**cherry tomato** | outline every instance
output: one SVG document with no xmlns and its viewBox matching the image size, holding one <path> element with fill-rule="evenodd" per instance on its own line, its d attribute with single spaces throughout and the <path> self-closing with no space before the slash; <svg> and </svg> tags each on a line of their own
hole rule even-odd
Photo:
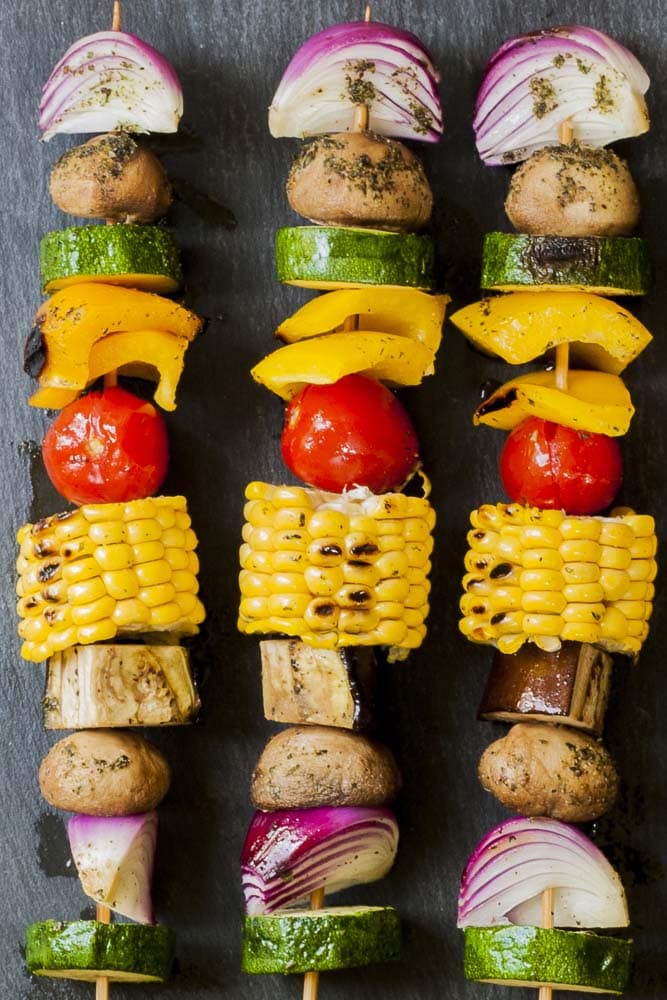
<svg viewBox="0 0 667 1000">
<path fill-rule="evenodd" d="M 166 474 L 168 461 L 168 440 L 164 420 L 152 404 L 115 385 L 100 391 L 93 391 L 66 406 L 48 430 L 43 442 L 42 451 L 45 467 L 54 487 L 70 501 L 77 504 L 108 502 L 122 502 L 149 496 L 158 490 Z"/>
<path fill-rule="evenodd" d="M 417 436 L 405 409 L 392 392 L 381 384 L 365 376 L 351 374 L 330 385 L 307 385 L 288 405 L 281 443 L 284 461 L 293 474 L 314 487 L 333 492 L 341 492 L 356 485 L 368 487 L 373 493 L 382 493 L 401 485 L 414 471 L 419 461 Z"/>
<path fill-rule="evenodd" d="M 530 418 L 514 429 L 506 441 L 500 460 L 500 473 L 504 488 L 513 501 L 524 502 L 541 508 L 562 509 L 573 515 L 588 515 L 602 511 L 612 502 L 620 487 L 623 473 L 621 451 L 615 439 L 599 434 L 583 432 L 537 418 Z"/>
</svg>

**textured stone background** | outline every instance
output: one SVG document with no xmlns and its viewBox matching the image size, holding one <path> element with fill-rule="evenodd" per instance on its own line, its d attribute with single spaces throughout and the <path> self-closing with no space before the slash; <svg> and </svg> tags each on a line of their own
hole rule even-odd
<svg viewBox="0 0 667 1000">
<path fill-rule="evenodd" d="M 298 222 L 286 205 L 282 184 L 296 143 L 272 141 L 266 126 L 266 108 L 288 58 L 304 39 L 329 23 L 361 16 L 362 3 L 340 0 L 324 2 L 127 1 L 124 25 L 156 45 L 175 63 L 184 85 L 190 142 L 166 159 L 171 174 L 187 179 L 231 208 L 239 221 L 235 232 L 206 224 L 181 205 L 172 214 L 188 271 L 188 300 L 211 320 L 207 334 L 190 349 L 177 412 L 169 417 L 173 454 L 168 489 L 186 492 L 201 541 L 202 587 L 210 618 L 196 649 L 206 710 L 198 727 L 154 734 L 175 768 L 173 788 L 162 809 L 155 897 L 159 919 L 175 928 L 181 971 L 166 988 L 113 988 L 114 998 L 283 998 L 300 996 L 299 980 L 243 978 L 238 970 L 242 910 L 237 858 L 251 812 L 246 792 L 251 771 L 271 727 L 262 719 L 257 645 L 235 634 L 236 560 L 244 484 L 252 478 L 283 479 L 279 455 L 281 405 L 249 379 L 248 368 L 272 347 L 272 329 L 309 294 L 278 286 L 273 276 L 272 233 L 278 225 Z M 470 415 L 484 378 L 507 378 L 507 367 L 471 353 L 457 333 L 448 328 L 435 377 L 408 395 L 439 512 L 430 635 L 422 651 L 383 675 L 384 730 L 402 765 L 406 788 L 398 805 L 403 840 L 396 868 L 384 882 L 346 894 L 346 900 L 397 904 L 405 920 L 405 957 L 399 965 L 326 975 L 321 985 L 323 999 L 490 998 L 497 990 L 463 982 L 461 968 L 462 939 L 454 926 L 458 875 L 477 840 L 507 813 L 477 785 L 474 767 L 483 748 L 501 731 L 474 719 L 490 653 L 467 644 L 456 631 L 458 589 L 469 509 L 501 497 L 495 462 L 503 435 L 471 427 Z M 111 3 L 94 0 L 17 0 L 0 6 L 2 156 L 0 178 L 3 377 L 0 399 L 1 622 L 0 729 L 0 996 L 22 1000 L 92 996 L 87 985 L 32 982 L 21 966 L 24 924 L 47 917 L 72 918 L 91 913 L 69 866 L 63 820 L 42 803 L 35 780 L 38 763 L 52 739 L 40 727 L 43 669 L 20 662 L 14 619 L 14 531 L 27 516 L 52 513 L 60 502 L 49 494 L 29 442 L 40 441 L 49 419 L 25 405 L 31 386 L 20 370 L 21 345 L 38 302 L 37 245 L 41 233 L 67 223 L 47 197 L 48 169 L 69 138 L 40 147 L 35 121 L 41 83 L 71 40 L 109 24 Z M 657 340 L 627 375 L 638 413 L 623 446 L 627 463 L 623 501 L 656 513 L 664 535 L 665 459 L 665 191 L 664 74 L 659 72 L 667 25 L 665 0 L 630 2 L 451 0 L 447 2 L 376 0 L 375 17 L 411 29 L 429 44 L 441 69 L 447 132 L 442 145 L 423 151 L 436 195 L 442 285 L 461 303 L 476 298 L 481 234 L 505 225 L 502 204 L 509 176 L 504 169 L 483 169 L 474 151 L 470 126 L 474 97 L 486 59 L 505 37 L 545 24 L 581 22 L 610 31 L 636 52 L 652 76 L 653 132 L 623 146 L 639 184 L 657 275 L 655 292 L 637 308 Z M 624 777 L 623 797 L 615 812 L 595 832 L 625 877 L 632 911 L 637 963 L 630 1000 L 657 1000 L 667 979 L 664 875 L 667 809 L 663 794 L 667 739 L 663 645 L 667 632 L 662 600 L 640 669 L 619 665 L 606 736 Z"/>
</svg>

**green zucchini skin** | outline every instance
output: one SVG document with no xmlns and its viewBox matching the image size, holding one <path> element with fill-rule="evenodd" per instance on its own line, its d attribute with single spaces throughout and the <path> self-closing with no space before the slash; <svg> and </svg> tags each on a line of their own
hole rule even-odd
<svg viewBox="0 0 667 1000">
<path fill-rule="evenodd" d="M 160 925 L 126 924 L 106 924 L 96 921 L 64 921 L 49 920 L 29 925 L 26 931 L 26 965 L 36 975 L 89 980 L 96 979 L 96 972 L 103 972 L 115 981 L 164 982 L 168 978 L 174 961 L 175 942 L 172 930 Z"/>
<path fill-rule="evenodd" d="M 170 231 L 162 227 L 143 225 L 116 224 L 112 225 L 75 226 L 49 232 L 40 240 L 40 263 L 43 291 L 52 292 L 75 280 L 111 280 L 136 287 L 143 287 L 140 281 L 132 282 L 132 276 L 143 277 L 146 289 L 170 294 L 178 290 L 183 282 L 178 248 Z M 162 282 L 163 288 L 158 287 L 154 282 Z M 128 282 L 121 281 L 127 275 Z"/>
<path fill-rule="evenodd" d="M 397 959 L 400 954 L 401 941 L 400 920 L 397 911 L 390 907 L 331 907 L 321 910 L 285 910 L 269 915 L 246 916 L 244 926 L 242 965 L 244 971 L 253 974 L 282 973 L 300 973 L 356 967 Z"/>
<path fill-rule="evenodd" d="M 650 258 L 646 241 L 633 237 L 588 237 L 534 236 L 493 232 L 485 236 L 483 252 L 481 285 L 483 289 L 501 291 L 526 290 L 532 287 L 542 291 L 545 286 L 555 290 L 583 290 L 605 295 L 643 295 L 649 290 L 651 275 Z"/>
<path fill-rule="evenodd" d="M 504 925 L 495 927 L 465 927 L 464 971 L 466 978 L 477 981 L 504 982 L 536 987 L 541 984 L 556 984 L 570 990 L 620 995 L 628 984 L 630 976 L 631 941 L 577 931 L 554 930 L 522 925 Z"/>
<path fill-rule="evenodd" d="M 433 287 L 434 254 L 433 243 L 429 236 L 346 227 L 301 226 L 280 228 L 276 234 L 275 254 L 278 280 L 284 283 L 331 287 L 360 287 L 364 285 L 390 285 L 429 290 Z"/>
</svg>

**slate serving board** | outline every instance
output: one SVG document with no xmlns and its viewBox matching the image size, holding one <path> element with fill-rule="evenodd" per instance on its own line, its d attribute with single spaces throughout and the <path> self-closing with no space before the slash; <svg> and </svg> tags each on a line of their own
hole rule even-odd
<svg viewBox="0 0 667 1000">
<path fill-rule="evenodd" d="M 300 996 L 300 978 L 245 978 L 239 971 L 241 914 L 238 857 L 251 811 L 246 793 L 252 768 L 272 728 L 262 718 L 257 643 L 235 633 L 237 556 L 244 485 L 254 478 L 286 479 L 279 455 L 281 405 L 251 381 L 247 370 L 272 347 L 272 331 L 309 293 L 278 286 L 273 273 L 272 235 L 278 225 L 298 223 L 285 201 L 283 184 L 296 143 L 270 139 L 265 110 L 287 61 L 305 38 L 330 23 L 362 16 L 362 4 L 351 0 L 318 2 L 127 0 L 123 24 L 158 47 L 176 65 L 185 90 L 187 138 L 165 157 L 169 171 L 231 208 L 239 223 L 234 231 L 205 222 L 181 204 L 171 214 L 188 272 L 188 301 L 211 320 L 206 335 L 189 350 L 176 413 L 168 417 L 173 452 L 167 490 L 186 492 L 200 541 L 202 591 L 210 616 L 195 650 L 205 708 L 196 728 L 149 733 L 168 756 L 175 772 L 172 790 L 162 809 L 155 899 L 158 914 L 178 935 L 179 971 L 166 988 L 113 987 L 112 998 L 284 998 Z M 397 806 L 403 837 L 397 865 L 384 882 L 347 893 L 344 900 L 398 905 L 405 920 L 405 955 L 400 964 L 325 975 L 321 983 L 322 1000 L 437 998 L 483 1000 L 510 994 L 462 980 L 462 937 L 454 925 L 458 879 L 466 858 L 485 831 L 508 814 L 477 785 L 475 771 L 480 752 L 503 729 L 474 721 L 491 653 L 466 643 L 457 631 L 457 604 L 469 509 L 501 498 L 496 462 L 503 435 L 472 427 L 470 416 L 485 378 L 508 378 L 508 367 L 472 353 L 457 332 L 448 326 L 435 377 L 405 396 L 417 427 L 438 513 L 430 634 L 408 665 L 387 668 L 382 677 L 382 730 L 401 762 L 406 787 Z M 32 981 L 23 968 L 21 946 L 26 922 L 91 914 L 68 859 L 63 817 L 48 809 L 37 791 L 36 770 L 53 738 L 40 727 L 43 669 L 20 661 L 14 614 L 14 533 L 23 520 L 56 511 L 62 503 L 47 489 L 34 446 L 43 436 L 49 418 L 25 404 L 32 386 L 20 371 L 20 348 L 38 303 L 37 244 L 42 232 L 71 223 L 52 206 L 46 186 L 50 164 L 74 141 L 63 137 L 41 147 L 35 123 L 40 88 L 55 61 L 76 37 L 108 26 L 111 3 L 94 0 L 15 0 L 0 9 L 2 280 L 2 387 L 0 391 L 0 593 L 2 634 L 0 688 L 0 996 L 19 999 L 92 997 L 89 985 Z M 589 23 L 621 39 L 639 56 L 654 81 L 649 97 L 655 125 L 648 136 L 622 144 L 639 186 L 657 279 L 652 296 L 633 305 L 656 339 L 627 375 L 637 412 L 624 445 L 626 475 L 622 501 L 654 513 L 664 537 L 667 466 L 665 419 L 666 209 L 663 51 L 667 20 L 665 0 L 603 2 L 531 0 L 451 0 L 447 2 L 376 0 L 374 17 L 412 30 L 430 46 L 441 71 L 447 135 L 441 145 L 422 150 L 437 202 L 435 217 L 441 283 L 459 305 L 476 298 L 482 232 L 506 226 L 502 207 L 509 171 L 482 167 L 474 150 L 470 125 L 475 94 L 485 61 L 503 39 L 526 29 L 557 23 Z M 651 635 L 638 669 L 618 665 L 606 737 L 623 777 L 623 795 L 614 813 L 598 825 L 595 836 L 619 867 L 628 888 L 637 958 L 630 1000 L 657 1000 L 667 979 L 665 936 L 666 801 L 663 792 L 667 738 L 662 709 L 666 688 L 661 650 L 667 636 L 664 602 L 657 602 Z"/>
</svg>

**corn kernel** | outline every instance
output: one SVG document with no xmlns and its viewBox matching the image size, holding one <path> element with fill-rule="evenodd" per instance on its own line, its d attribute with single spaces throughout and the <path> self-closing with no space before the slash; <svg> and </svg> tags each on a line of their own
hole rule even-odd
<svg viewBox="0 0 667 1000">
<path fill-rule="evenodd" d="M 350 514 L 349 519 L 349 535 L 358 534 L 367 536 L 370 535 L 373 539 L 378 533 L 378 523 L 372 517 L 365 515 Z"/>
<path fill-rule="evenodd" d="M 595 541 L 599 541 L 601 530 L 601 524 L 599 519 L 588 517 L 564 517 L 560 526 L 560 534 L 563 540 L 578 539 L 583 539 Z"/>
<path fill-rule="evenodd" d="M 510 586 L 495 587 L 489 591 L 489 603 L 493 613 L 501 611 L 514 611 L 521 610 L 524 591 L 518 586 Z"/>
<path fill-rule="evenodd" d="M 536 548 L 526 549 L 522 551 L 520 557 L 517 561 L 526 569 L 547 569 L 560 571 L 563 566 L 563 561 L 562 557 L 558 551 L 557 546 L 552 548 Z"/>
<path fill-rule="evenodd" d="M 115 637 L 116 633 L 116 627 L 112 620 L 108 619 L 104 619 L 90 624 L 80 625 L 77 630 L 77 641 L 82 644 L 87 644 L 107 641 Z"/>
<path fill-rule="evenodd" d="M 563 564 L 562 572 L 564 580 L 567 585 L 593 583 L 598 582 L 601 578 L 601 570 L 597 564 L 588 562 L 569 562 Z"/>
<path fill-rule="evenodd" d="M 628 620 L 633 619 L 641 619 L 649 617 L 651 611 L 647 614 L 646 602 L 642 600 L 620 600 L 616 602 L 615 606 Z"/>
<path fill-rule="evenodd" d="M 562 542 L 559 547 L 559 551 L 565 563 L 572 562 L 589 562 L 598 564 L 599 562 L 601 547 L 597 542 L 585 539 L 570 539 Z"/>
<path fill-rule="evenodd" d="M 89 524 L 107 521 L 117 521 L 122 522 L 128 519 L 125 515 L 126 506 L 122 503 L 112 503 L 108 504 L 96 504 L 84 505 L 79 509 L 83 517 Z M 87 526 L 84 532 L 87 534 Z"/>
<path fill-rule="evenodd" d="M 250 620 L 257 619 L 269 619 L 268 598 L 262 597 L 257 597 L 247 598 L 243 597 L 240 603 L 240 614 L 241 618 Z"/>
<path fill-rule="evenodd" d="M 270 500 L 275 507 L 297 507 L 310 508 L 311 504 L 307 491 L 301 487 L 280 486 L 272 488 L 270 493 L 265 493 L 266 498 Z"/>
<path fill-rule="evenodd" d="M 140 587 L 152 587 L 170 582 L 172 575 L 172 571 L 171 567 L 167 561 L 163 559 L 140 564 L 135 566 L 135 571 Z"/>
<path fill-rule="evenodd" d="M 242 570 L 239 575 L 239 584 L 241 592 L 245 597 L 265 596 L 269 597 L 272 591 L 270 585 L 271 578 L 268 574 L 262 573 L 256 573 L 246 570 Z"/>
<path fill-rule="evenodd" d="M 177 602 L 171 602 L 169 603 L 160 605 L 151 609 L 150 614 L 149 623 L 152 628 L 162 629 L 175 624 L 181 619 L 181 609 Z"/>
<path fill-rule="evenodd" d="M 380 622 L 380 618 L 375 609 L 366 609 L 360 610 L 354 609 L 341 609 L 339 617 L 339 631 L 349 633 L 353 635 L 366 632 L 372 632 L 377 627 Z"/>
<path fill-rule="evenodd" d="M 77 643 L 78 631 L 74 625 L 63 629 L 54 630 L 50 633 L 48 643 L 51 652 L 57 652 L 62 651 L 76 644 Z"/>
<path fill-rule="evenodd" d="M 76 606 L 87 604 L 106 596 L 107 592 L 103 579 L 99 576 L 88 580 L 72 584 L 68 588 L 67 596 L 69 603 Z"/>
<path fill-rule="evenodd" d="M 115 606 L 115 601 L 106 594 L 102 597 L 87 604 L 76 605 L 72 607 L 72 620 L 76 625 L 83 626 L 95 623 L 104 619 L 110 619 L 113 614 Z"/>
<path fill-rule="evenodd" d="M 430 587 L 425 585 L 412 585 L 405 600 L 406 609 L 412 609 L 419 608 L 427 603 L 430 589 Z"/>
<path fill-rule="evenodd" d="M 303 508 L 283 508 L 277 510 L 271 506 L 267 523 L 272 524 L 275 529 L 280 530 L 284 530 L 305 529 L 309 512 Z"/>
<path fill-rule="evenodd" d="M 600 572 L 599 582 L 603 589 L 604 593 L 604 599 L 609 602 L 619 599 L 627 589 L 630 584 L 630 576 L 625 570 L 621 570 L 608 568 L 604 568 Z"/>
<path fill-rule="evenodd" d="M 520 587 L 526 591 L 562 591 L 564 584 L 564 580 L 561 571 L 545 569 L 537 569 L 535 570 L 523 570 L 520 575 L 519 581 Z"/>
<path fill-rule="evenodd" d="M 559 531 L 555 528 L 542 524 L 529 524 L 522 528 L 519 534 L 518 539 L 522 548 L 550 548 L 557 549 L 562 542 L 562 538 Z"/>
<path fill-rule="evenodd" d="M 376 535 L 358 532 L 350 532 L 345 536 L 344 541 L 345 552 L 348 559 L 357 560 L 372 561 L 378 556 L 379 552 Z"/>
<path fill-rule="evenodd" d="M 168 529 L 174 527 L 176 523 L 176 513 L 174 509 L 163 506 L 157 508 L 156 517 L 157 520 L 163 529 Z"/>
<path fill-rule="evenodd" d="M 184 547 L 189 551 L 193 551 L 197 548 L 198 541 L 197 537 L 193 529 L 190 528 L 185 531 L 185 538 Z"/>
<path fill-rule="evenodd" d="M 389 535 L 399 536 L 404 538 L 403 521 L 391 518 L 387 518 L 380 521 L 374 522 L 374 529 L 370 531 L 371 536 L 377 535 L 381 537 Z"/>
<path fill-rule="evenodd" d="M 657 538 L 653 536 L 637 539 L 630 548 L 630 554 L 633 559 L 649 559 L 655 556 L 657 549 Z"/>
<path fill-rule="evenodd" d="M 198 575 L 200 568 L 200 564 L 199 559 L 196 552 L 192 551 L 188 553 L 188 559 L 187 570 L 194 575 Z"/>
<path fill-rule="evenodd" d="M 181 548 L 171 548 L 164 548 L 164 558 L 175 571 L 189 569 L 190 554 Z M 266 553 L 255 553 L 255 558 L 253 561 L 257 562 L 257 558 L 262 558 L 268 563 L 271 557 Z M 250 569 L 255 569 L 259 568 L 257 565 L 244 567 Z M 248 553 L 252 552 L 251 546 L 246 546 Z"/>
<path fill-rule="evenodd" d="M 650 600 L 649 588 L 653 586 L 648 584 L 644 581 L 638 581 L 629 584 L 625 591 L 620 596 L 620 600 L 625 601 L 643 601 Z"/>
<path fill-rule="evenodd" d="M 248 501 L 243 508 L 243 513 L 245 520 L 254 526 L 270 527 L 274 525 L 274 517 L 275 509 L 272 503 L 264 500 L 257 500 Z"/>
<path fill-rule="evenodd" d="M 309 627 L 318 631 L 327 631 L 337 628 L 340 610 L 333 601 L 323 597 L 311 600 L 304 614 L 304 619 Z"/>
<path fill-rule="evenodd" d="M 599 623 L 604 615 L 605 609 L 605 604 L 601 603 L 569 603 L 562 614 L 563 620 L 567 622 L 586 623 L 595 624 Z"/>
<path fill-rule="evenodd" d="M 159 523 L 156 519 L 144 519 L 131 522 L 126 527 L 126 537 L 129 544 L 133 546 L 143 545 L 144 543 L 157 542 L 162 537 L 162 529 Z"/>
<path fill-rule="evenodd" d="M 606 597 L 604 588 L 600 582 L 586 584 L 568 584 L 563 589 L 563 595 L 567 602 L 578 603 L 599 603 L 604 602 Z"/>
<path fill-rule="evenodd" d="M 502 653 L 511 655 L 517 652 L 521 648 L 526 638 L 522 635 L 510 635 L 499 637 L 496 643 L 498 650 Z"/>
<path fill-rule="evenodd" d="M 564 641 L 571 641 L 583 643 L 594 644 L 598 642 L 600 637 L 600 630 L 599 625 L 595 624 L 579 622 L 568 622 L 563 625 L 560 638 Z"/>
<path fill-rule="evenodd" d="M 655 573 L 654 569 L 655 565 L 651 560 L 633 559 L 627 569 L 627 573 L 629 580 L 634 582 L 644 580 L 650 581 L 655 578 Z"/>
<path fill-rule="evenodd" d="M 376 596 L 378 601 L 404 602 L 410 588 L 410 584 L 406 576 L 402 577 L 393 577 L 388 579 L 380 580 L 375 587 Z"/>
<path fill-rule="evenodd" d="M 270 544 L 268 547 L 274 550 L 306 551 L 308 547 L 308 536 L 305 530 L 285 529 L 278 531 L 272 531 L 270 537 Z"/>
<path fill-rule="evenodd" d="M 190 592 L 177 592 L 174 597 L 174 601 L 179 607 L 183 618 L 191 617 L 195 612 L 195 610 L 200 602 L 195 594 Z"/>
<path fill-rule="evenodd" d="M 196 575 L 188 571 L 177 571 L 172 574 L 171 581 L 176 591 L 189 591 L 196 594 L 198 592 L 199 586 Z"/>
<path fill-rule="evenodd" d="M 561 615 L 567 605 L 567 601 L 563 593 L 556 591 L 528 591 L 523 593 L 521 606 L 523 611 L 529 613 L 552 615 Z"/>
<path fill-rule="evenodd" d="M 309 591 L 314 595 L 319 596 L 332 596 L 342 587 L 345 580 L 342 568 L 336 567 L 309 566 L 304 573 L 304 578 Z"/>
<path fill-rule="evenodd" d="M 159 541 L 154 540 L 132 545 L 134 560 L 135 564 L 154 561 L 158 559 L 163 559 L 165 550 L 163 544 Z"/>
<path fill-rule="evenodd" d="M 307 554 L 302 551 L 283 550 L 274 552 L 270 557 L 270 571 L 283 572 L 291 572 L 302 571 L 308 564 Z"/>
<path fill-rule="evenodd" d="M 564 623 L 564 615 L 552 614 L 526 613 L 523 618 L 523 631 L 529 636 L 550 636 L 557 637 L 561 634 Z"/>
<path fill-rule="evenodd" d="M 286 594 L 272 594 L 267 600 L 267 607 L 269 616 L 286 617 L 290 618 L 295 617 L 303 618 L 311 600 L 311 596 L 306 593 L 290 593 Z"/>
<path fill-rule="evenodd" d="M 355 584 L 346 584 L 336 592 L 334 599 L 340 608 L 351 609 L 357 608 L 364 609 L 371 608 L 375 602 L 374 596 L 372 588 L 361 587 Z"/>
<path fill-rule="evenodd" d="M 416 608 L 406 608 L 403 616 L 403 620 L 408 628 L 409 629 L 415 629 L 421 627 L 424 621 L 425 614 L 423 613 L 423 609 L 427 609 L 429 605 L 425 604 L 418 609 Z"/>
<path fill-rule="evenodd" d="M 379 572 L 375 566 L 366 564 L 365 562 L 347 562 L 343 564 L 342 570 L 345 582 L 349 584 L 353 584 L 366 587 L 372 589 L 376 587 L 380 580 L 380 576 Z M 423 579 L 423 574 L 419 573 L 420 579 Z"/>
<path fill-rule="evenodd" d="M 343 547 L 339 538 L 335 536 L 325 536 L 309 544 L 307 550 L 308 557 L 312 565 L 317 566 L 339 566 L 344 560 Z"/>
<path fill-rule="evenodd" d="M 36 618 L 24 619 L 19 623 L 18 630 L 20 636 L 25 639 L 31 642 L 41 642 L 46 641 L 49 635 L 49 627 L 47 622 L 42 615 Z"/>
<path fill-rule="evenodd" d="M 113 614 L 112 619 L 115 625 L 120 629 L 131 627 L 135 628 L 147 624 L 149 620 L 149 609 L 142 601 L 136 598 L 129 598 L 117 601 Z"/>
<path fill-rule="evenodd" d="M 600 556 L 598 562 L 601 568 L 608 568 L 620 570 L 627 570 L 632 560 L 630 553 L 627 548 L 620 548 L 604 545 L 601 549 Z"/>
<path fill-rule="evenodd" d="M 407 627 L 404 621 L 400 620 L 385 619 L 378 622 L 375 628 L 375 636 L 373 642 L 379 645 L 398 646 L 403 645 L 408 631 Z"/>
<path fill-rule="evenodd" d="M 478 530 L 468 532 L 467 538 L 470 548 L 477 552 L 488 553 L 494 553 L 497 549 L 500 539 L 499 533 L 492 531 Z"/>
<path fill-rule="evenodd" d="M 403 619 L 404 611 L 404 605 L 400 602 L 384 601 L 375 604 L 375 610 L 381 619 Z"/>
<path fill-rule="evenodd" d="M 132 566 L 134 561 L 134 557 L 131 546 L 125 543 L 119 543 L 107 546 L 99 546 L 95 549 L 94 556 L 95 561 L 100 571 L 109 571 L 126 569 Z"/>
<path fill-rule="evenodd" d="M 400 551 L 404 549 L 406 544 L 405 538 L 401 535 L 387 534 L 389 535 L 378 535 L 377 542 L 378 552 L 383 553 L 393 551 Z"/>
<path fill-rule="evenodd" d="M 161 541 L 166 549 L 172 548 L 179 549 L 185 548 L 185 532 L 176 527 L 172 527 L 164 531 L 161 537 Z M 253 531 L 251 527 L 249 531 Z"/>
<path fill-rule="evenodd" d="M 495 635 L 501 635 L 506 633 L 523 631 L 524 615 L 520 610 L 515 612 L 499 612 L 492 616 L 489 623 Z"/>
<path fill-rule="evenodd" d="M 138 599 L 144 603 L 147 607 L 152 608 L 167 603 L 173 602 L 176 594 L 176 590 L 172 582 L 164 583 L 151 586 L 146 586 L 139 590 Z"/>
<path fill-rule="evenodd" d="M 126 536 L 125 523 L 120 520 L 112 520 L 110 521 L 102 521 L 90 525 L 88 536 L 95 545 L 106 545 L 115 544 L 126 541 Z"/>
</svg>

